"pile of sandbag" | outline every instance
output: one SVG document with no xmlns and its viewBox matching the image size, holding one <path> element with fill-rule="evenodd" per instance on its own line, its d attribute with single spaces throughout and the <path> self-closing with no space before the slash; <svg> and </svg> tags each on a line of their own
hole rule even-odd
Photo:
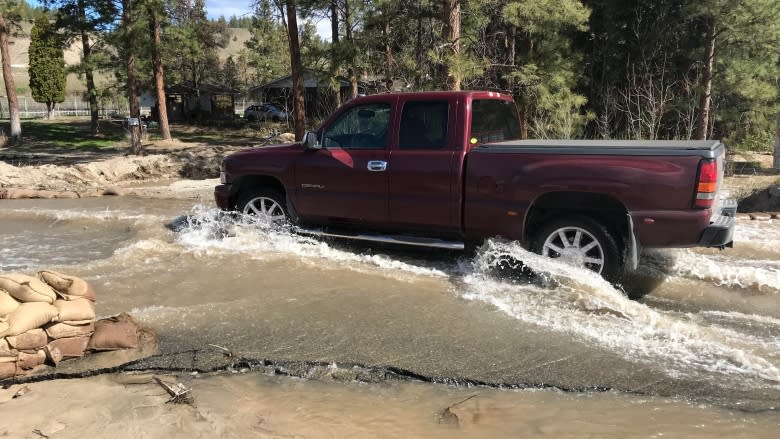
<svg viewBox="0 0 780 439">
<path fill-rule="evenodd" d="M 84 279 L 52 271 L 40 271 L 37 278 L 23 274 L 0 274 L 0 379 L 24 374 L 45 363 L 55 366 L 62 360 L 81 357 L 93 351 L 137 348 L 139 327 L 128 314 L 124 314 L 95 322 L 94 291 Z"/>
</svg>

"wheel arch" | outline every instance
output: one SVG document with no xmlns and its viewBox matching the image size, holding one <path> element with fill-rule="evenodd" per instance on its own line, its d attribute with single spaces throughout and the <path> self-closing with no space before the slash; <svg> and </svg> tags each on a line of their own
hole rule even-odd
<svg viewBox="0 0 780 439">
<path fill-rule="evenodd" d="M 251 189 L 268 188 L 278 191 L 289 202 L 289 198 L 284 186 L 281 181 L 274 177 L 266 175 L 247 175 L 238 178 L 231 184 L 230 202 L 231 206 L 235 206 L 242 192 Z"/>
<path fill-rule="evenodd" d="M 615 237 L 623 249 L 630 245 L 628 233 L 631 227 L 628 210 L 623 203 L 613 196 L 599 193 L 571 191 L 557 191 L 546 193 L 537 198 L 530 206 L 525 217 L 523 232 L 523 241 L 530 242 L 544 225 L 547 222 L 563 216 L 574 215 L 584 215 L 604 225 Z"/>
</svg>

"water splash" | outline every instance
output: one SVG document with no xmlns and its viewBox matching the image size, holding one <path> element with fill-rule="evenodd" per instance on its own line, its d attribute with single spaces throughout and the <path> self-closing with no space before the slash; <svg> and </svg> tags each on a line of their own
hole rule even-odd
<svg viewBox="0 0 780 439">
<path fill-rule="evenodd" d="M 673 376 L 697 376 L 704 372 L 715 375 L 729 382 L 737 375 L 742 383 L 757 386 L 780 386 L 780 369 L 765 357 L 754 353 L 771 351 L 775 346 L 768 340 L 763 340 L 721 327 L 703 326 L 697 323 L 695 315 L 667 313 L 653 309 L 639 302 L 628 299 L 623 293 L 595 274 L 587 270 L 568 266 L 526 251 L 516 243 L 492 241 L 487 243 L 474 262 L 473 272 L 465 277 L 465 287 L 460 293 L 464 298 L 488 303 L 514 318 L 556 331 L 567 333 L 581 340 L 599 345 L 621 354 L 628 359 L 653 364 L 663 363 L 667 372 Z M 518 285 L 497 280 L 490 274 L 506 258 L 522 260 L 525 267 L 534 272 L 543 281 Z"/>
</svg>

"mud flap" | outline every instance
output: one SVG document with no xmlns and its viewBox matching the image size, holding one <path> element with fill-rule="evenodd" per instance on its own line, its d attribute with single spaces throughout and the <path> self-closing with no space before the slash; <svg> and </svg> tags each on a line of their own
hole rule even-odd
<svg viewBox="0 0 780 439">
<path fill-rule="evenodd" d="M 625 238 L 626 245 L 625 252 L 625 260 L 624 271 L 633 271 L 637 269 L 639 260 L 639 245 L 634 232 L 634 225 L 632 217 L 629 212 L 627 215 L 627 227 Z"/>
</svg>

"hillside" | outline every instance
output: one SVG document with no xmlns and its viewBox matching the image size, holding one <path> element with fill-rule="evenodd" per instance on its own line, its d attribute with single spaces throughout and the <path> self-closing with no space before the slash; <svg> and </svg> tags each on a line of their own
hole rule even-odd
<svg viewBox="0 0 780 439">
<path fill-rule="evenodd" d="M 17 92 L 20 98 L 20 106 L 23 106 L 26 99 L 31 99 L 31 92 L 29 86 L 28 64 L 29 32 L 32 26 L 30 23 L 24 23 L 22 27 L 23 35 L 11 38 L 10 50 L 12 69 Z M 244 44 L 251 36 L 249 30 L 244 28 L 230 28 L 231 36 L 228 46 L 219 52 L 220 60 L 225 60 L 229 55 L 237 56 L 240 50 L 244 48 Z M 77 73 L 70 73 L 67 78 L 66 95 L 69 100 L 82 95 L 86 89 L 83 79 Z M 66 65 L 75 67 L 80 61 L 82 51 L 80 41 L 73 41 L 64 54 Z M 96 74 L 96 81 L 99 87 L 106 84 L 113 79 L 113 74 Z M 4 82 L 0 80 L 0 96 L 5 96 L 5 87 Z M 3 77 L 0 70 L 0 79 Z"/>
</svg>

